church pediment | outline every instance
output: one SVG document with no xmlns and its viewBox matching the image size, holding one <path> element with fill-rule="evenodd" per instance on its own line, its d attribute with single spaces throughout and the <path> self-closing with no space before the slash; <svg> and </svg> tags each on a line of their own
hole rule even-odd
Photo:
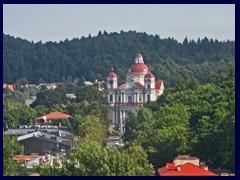
<svg viewBox="0 0 240 180">
<path fill-rule="evenodd" d="M 145 87 L 143 85 L 138 82 L 128 81 L 118 87 L 120 89 L 142 89 Z"/>
</svg>

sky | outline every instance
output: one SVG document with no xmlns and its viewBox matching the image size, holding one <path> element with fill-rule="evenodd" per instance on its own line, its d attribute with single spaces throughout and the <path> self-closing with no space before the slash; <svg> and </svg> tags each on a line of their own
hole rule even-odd
<svg viewBox="0 0 240 180">
<path fill-rule="evenodd" d="M 145 4 L 119 4 L 117 5 L 111 4 L 39 4 L 3 4 L 3 33 L 31 41 L 36 42 L 40 41 L 45 42 L 50 41 L 54 41 L 58 42 L 66 39 L 70 40 L 76 38 L 86 37 L 90 34 L 95 37 L 99 31 L 114 32 L 127 31 L 134 30 L 138 32 L 146 32 L 147 34 L 158 35 L 162 38 L 172 37 L 180 42 L 186 37 L 189 39 L 194 39 L 206 37 L 222 41 L 231 40 L 235 40 L 235 4 Z"/>
</svg>

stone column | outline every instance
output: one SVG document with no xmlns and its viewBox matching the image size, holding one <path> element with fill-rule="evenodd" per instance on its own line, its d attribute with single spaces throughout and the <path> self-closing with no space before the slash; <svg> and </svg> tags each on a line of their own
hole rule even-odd
<svg viewBox="0 0 240 180">
<path fill-rule="evenodd" d="M 123 129 L 122 125 L 123 127 L 122 118 L 122 111 L 120 109 L 119 113 L 120 111 L 120 131 L 121 135 L 123 133 Z"/>
<path fill-rule="evenodd" d="M 115 120 L 116 122 L 115 117 L 115 112 L 116 111 L 112 110 L 112 123 L 116 123 Z"/>
<path fill-rule="evenodd" d="M 115 94 L 113 92 L 112 97 L 112 101 L 113 99 L 112 103 L 115 103 Z"/>
</svg>

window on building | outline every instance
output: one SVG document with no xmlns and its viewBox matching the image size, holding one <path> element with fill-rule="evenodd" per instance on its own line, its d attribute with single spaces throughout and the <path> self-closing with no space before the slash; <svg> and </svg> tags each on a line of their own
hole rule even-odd
<svg viewBox="0 0 240 180">
<path fill-rule="evenodd" d="M 109 82 L 111 89 L 113 86 L 113 81 L 111 79 Z"/>
<path fill-rule="evenodd" d="M 151 89 L 150 88 L 150 84 L 147 84 L 147 88 Z"/>
<path fill-rule="evenodd" d="M 143 95 L 139 94 L 139 102 L 142 102 L 142 96 Z"/>
<path fill-rule="evenodd" d="M 121 95 L 118 96 L 118 101 L 121 102 Z"/>
<path fill-rule="evenodd" d="M 150 95 L 148 93 L 147 97 L 147 101 L 150 101 Z"/>
<path fill-rule="evenodd" d="M 132 96 L 128 96 L 128 103 L 132 103 Z"/>
<path fill-rule="evenodd" d="M 113 100 L 113 95 L 110 95 L 110 99 L 109 97 L 111 103 Z"/>
</svg>

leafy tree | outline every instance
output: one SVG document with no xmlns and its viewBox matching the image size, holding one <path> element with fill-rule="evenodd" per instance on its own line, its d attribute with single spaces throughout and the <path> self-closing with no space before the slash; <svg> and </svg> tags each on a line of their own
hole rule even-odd
<svg viewBox="0 0 240 180">
<path fill-rule="evenodd" d="M 80 86 L 76 94 L 76 101 L 78 102 L 87 101 L 91 102 L 92 101 L 104 102 L 103 96 L 102 92 L 97 90 L 95 87 L 91 86 Z"/>
<path fill-rule="evenodd" d="M 78 117 L 79 125 L 78 129 L 75 130 L 78 136 L 79 134 L 81 138 L 81 139 L 95 141 L 100 143 L 103 144 L 105 143 L 107 136 L 107 127 L 103 124 L 101 123 L 99 118 L 95 116 L 91 115 L 86 115 L 88 116 Z"/>
<path fill-rule="evenodd" d="M 175 89 L 169 90 L 155 102 L 146 104 L 145 106 L 138 111 L 133 112 L 127 120 L 126 125 L 126 131 L 124 135 L 124 140 L 131 142 L 135 142 L 143 147 L 147 152 L 149 161 L 153 164 L 155 169 L 171 161 L 177 154 L 189 154 L 194 155 L 205 161 L 210 167 L 215 168 L 221 167 L 226 169 L 235 170 L 234 162 L 235 162 L 235 109 L 235 80 L 234 73 L 232 73 L 219 76 L 223 78 L 216 78 L 215 84 L 199 85 L 193 89 L 189 88 L 184 88 L 179 91 Z"/>
<path fill-rule="evenodd" d="M 37 97 L 36 101 L 34 101 L 31 105 L 31 107 L 36 107 L 38 105 L 43 105 L 48 108 L 49 108 L 54 105 L 61 104 L 66 104 L 67 101 L 66 92 L 65 88 L 62 86 L 58 86 L 58 87 L 54 89 L 44 90 L 40 91 L 37 95 L 36 97 Z"/>
<path fill-rule="evenodd" d="M 9 128 L 18 127 L 21 125 L 30 125 L 35 117 L 36 117 L 36 112 L 35 110 L 31 108 L 16 102 L 10 101 L 4 101 L 3 107 L 4 107 L 3 113 L 4 123 L 4 127 L 8 126 Z"/>
<path fill-rule="evenodd" d="M 46 169 L 46 166 L 42 171 L 40 168 L 40 175 L 51 175 L 74 176 L 136 176 L 151 175 L 155 175 L 151 168 L 151 164 L 150 166 L 145 163 L 143 167 L 141 163 L 138 163 L 138 158 L 132 158 L 129 154 L 125 153 L 121 153 L 117 150 L 112 148 L 105 148 L 96 142 L 88 141 L 84 141 L 77 147 L 74 153 L 72 153 L 70 158 L 62 163 L 63 167 L 60 171 L 55 168 L 50 169 Z"/>
<path fill-rule="evenodd" d="M 24 176 L 28 175 L 28 172 L 24 166 L 22 166 L 23 164 L 23 162 L 17 162 L 12 159 L 14 155 L 16 155 L 20 153 L 21 152 L 21 148 L 16 139 L 17 138 L 10 138 L 10 136 L 3 134 L 3 175 L 6 176 Z"/>
<path fill-rule="evenodd" d="M 34 107 L 35 111 L 36 111 L 36 115 L 37 117 L 41 116 L 45 114 L 48 114 L 50 112 L 49 108 L 47 108 L 43 105 L 38 105 Z"/>
<path fill-rule="evenodd" d="M 8 101 L 7 100 L 18 102 L 24 104 L 27 97 L 25 96 L 27 95 L 19 91 L 14 91 L 14 92 L 8 89 L 4 89 L 3 92 L 3 97 L 4 101 Z"/>
</svg>

